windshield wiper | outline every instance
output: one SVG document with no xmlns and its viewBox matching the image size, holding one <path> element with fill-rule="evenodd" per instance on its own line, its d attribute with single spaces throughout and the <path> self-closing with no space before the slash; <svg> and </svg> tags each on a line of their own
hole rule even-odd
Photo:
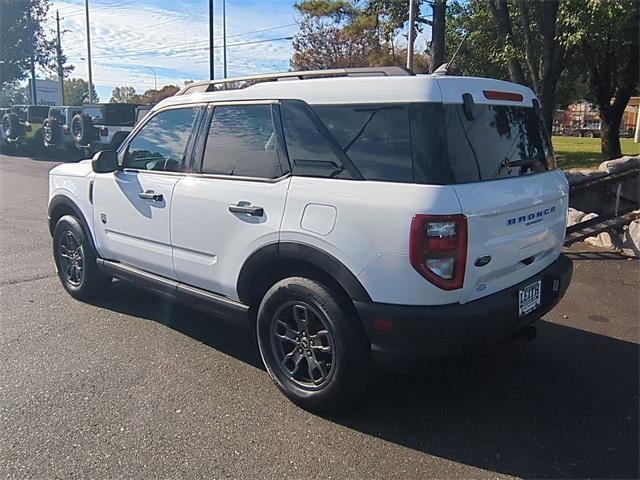
<svg viewBox="0 0 640 480">
<path fill-rule="evenodd" d="M 534 164 L 539 161 L 534 158 L 527 158 L 513 161 L 509 161 L 509 159 L 505 157 L 505 158 L 501 163 L 496 171 L 495 176 L 499 175 L 505 167 L 507 168 L 509 173 L 512 167 L 527 167 Z"/>
</svg>

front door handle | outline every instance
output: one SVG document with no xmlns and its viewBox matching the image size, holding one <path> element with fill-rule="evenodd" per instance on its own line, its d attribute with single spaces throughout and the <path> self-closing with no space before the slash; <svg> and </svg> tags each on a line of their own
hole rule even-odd
<svg viewBox="0 0 640 480">
<path fill-rule="evenodd" d="M 161 194 L 156 193 L 152 190 L 148 190 L 144 192 L 141 192 L 138 194 L 141 199 L 151 200 L 154 201 L 159 202 L 163 200 L 163 195 Z"/>
<path fill-rule="evenodd" d="M 253 216 L 261 217 L 264 213 L 264 209 L 262 207 L 250 205 L 244 205 L 238 204 L 236 205 L 229 205 L 228 210 L 232 213 L 244 213 Z"/>
</svg>

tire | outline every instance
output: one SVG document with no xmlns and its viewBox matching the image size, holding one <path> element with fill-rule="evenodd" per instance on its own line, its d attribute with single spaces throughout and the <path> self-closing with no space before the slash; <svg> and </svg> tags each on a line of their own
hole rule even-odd
<svg viewBox="0 0 640 480">
<path fill-rule="evenodd" d="M 45 146 L 53 146 L 58 142 L 60 135 L 60 128 L 56 120 L 51 118 L 47 118 L 44 122 L 42 130 L 43 130 L 43 137 Z"/>
<path fill-rule="evenodd" d="M 72 118 L 71 127 L 71 132 L 76 143 L 80 145 L 86 145 L 96 138 L 96 132 L 90 117 L 84 114 L 77 114 Z"/>
<path fill-rule="evenodd" d="M 581 132 L 577 131 L 575 132 L 573 132 L 572 135 L 574 137 L 582 137 L 582 136 Z"/>
<path fill-rule="evenodd" d="M 16 139 L 25 133 L 24 127 L 25 126 L 21 124 L 17 115 L 12 113 L 8 113 L 3 116 L 2 121 L 2 127 L 5 138 L 12 140 Z"/>
<path fill-rule="evenodd" d="M 104 288 L 110 279 L 99 271 L 96 262 L 96 256 L 90 243 L 79 221 L 71 215 L 65 215 L 59 219 L 55 227 L 53 237 L 53 253 L 59 279 L 67 292 L 73 297 L 80 300 L 86 300 L 97 297 L 100 293 L 104 292 Z"/>
<path fill-rule="evenodd" d="M 592 132 L 586 132 L 584 136 L 587 138 L 594 138 L 594 133 Z"/>
<path fill-rule="evenodd" d="M 341 409 L 352 404 L 365 393 L 372 377 L 372 367 L 370 345 L 352 307 L 327 286 L 314 280 L 301 277 L 290 277 L 280 281 L 269 289 L 262 300 L 257 317 L 257 337 L 260 354 L 269 374 L 276 385 L 290 400 L 305 409 L 313 411 L 329 411 Z"/>
</svg>

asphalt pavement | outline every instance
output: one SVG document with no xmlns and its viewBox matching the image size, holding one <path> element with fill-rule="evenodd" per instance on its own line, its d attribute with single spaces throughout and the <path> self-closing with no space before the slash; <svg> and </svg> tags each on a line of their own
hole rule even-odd
<svg viewBox="0 0 640 480">
<path fill-rule="evenodd" d="M 640 263 L 613 253 L 597 252 L 578 245 L 568 253 L 575 262 L 574 280 L 563 302 L 539 324 L 538 337 L 532 343 L 523 340 L 476 351 L 464 357 L 427 362 L 380 373 L 369 401 L 355 410 L 321 417 L 298 409 L 276 390 L 264 370 L 250 335 L 184 306 L 178 306 L 122 282 L 114 283 L 97 304 L 80 303 L 66 294 L 55 275 L 46 216 L 48 170 L 56 164 L 50 161 L 0 155 L 0 478 L 271 478 L 275 479 L 456 478 L 639 478 L 639 359 Z"/>
</svg>

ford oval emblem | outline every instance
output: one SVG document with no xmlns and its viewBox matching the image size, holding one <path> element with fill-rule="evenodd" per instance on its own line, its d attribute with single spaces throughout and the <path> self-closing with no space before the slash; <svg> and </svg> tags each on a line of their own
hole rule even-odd
<svg viewBox="0 0 640 480">
<path fill-rule="evenodd" d="M 482 267 L 486 265 L 491 261 L 492 257 L 488 255 L 484 255 L 479 257 L 475 260 L 474 265 L 478 267 Z"/>
</svg>

